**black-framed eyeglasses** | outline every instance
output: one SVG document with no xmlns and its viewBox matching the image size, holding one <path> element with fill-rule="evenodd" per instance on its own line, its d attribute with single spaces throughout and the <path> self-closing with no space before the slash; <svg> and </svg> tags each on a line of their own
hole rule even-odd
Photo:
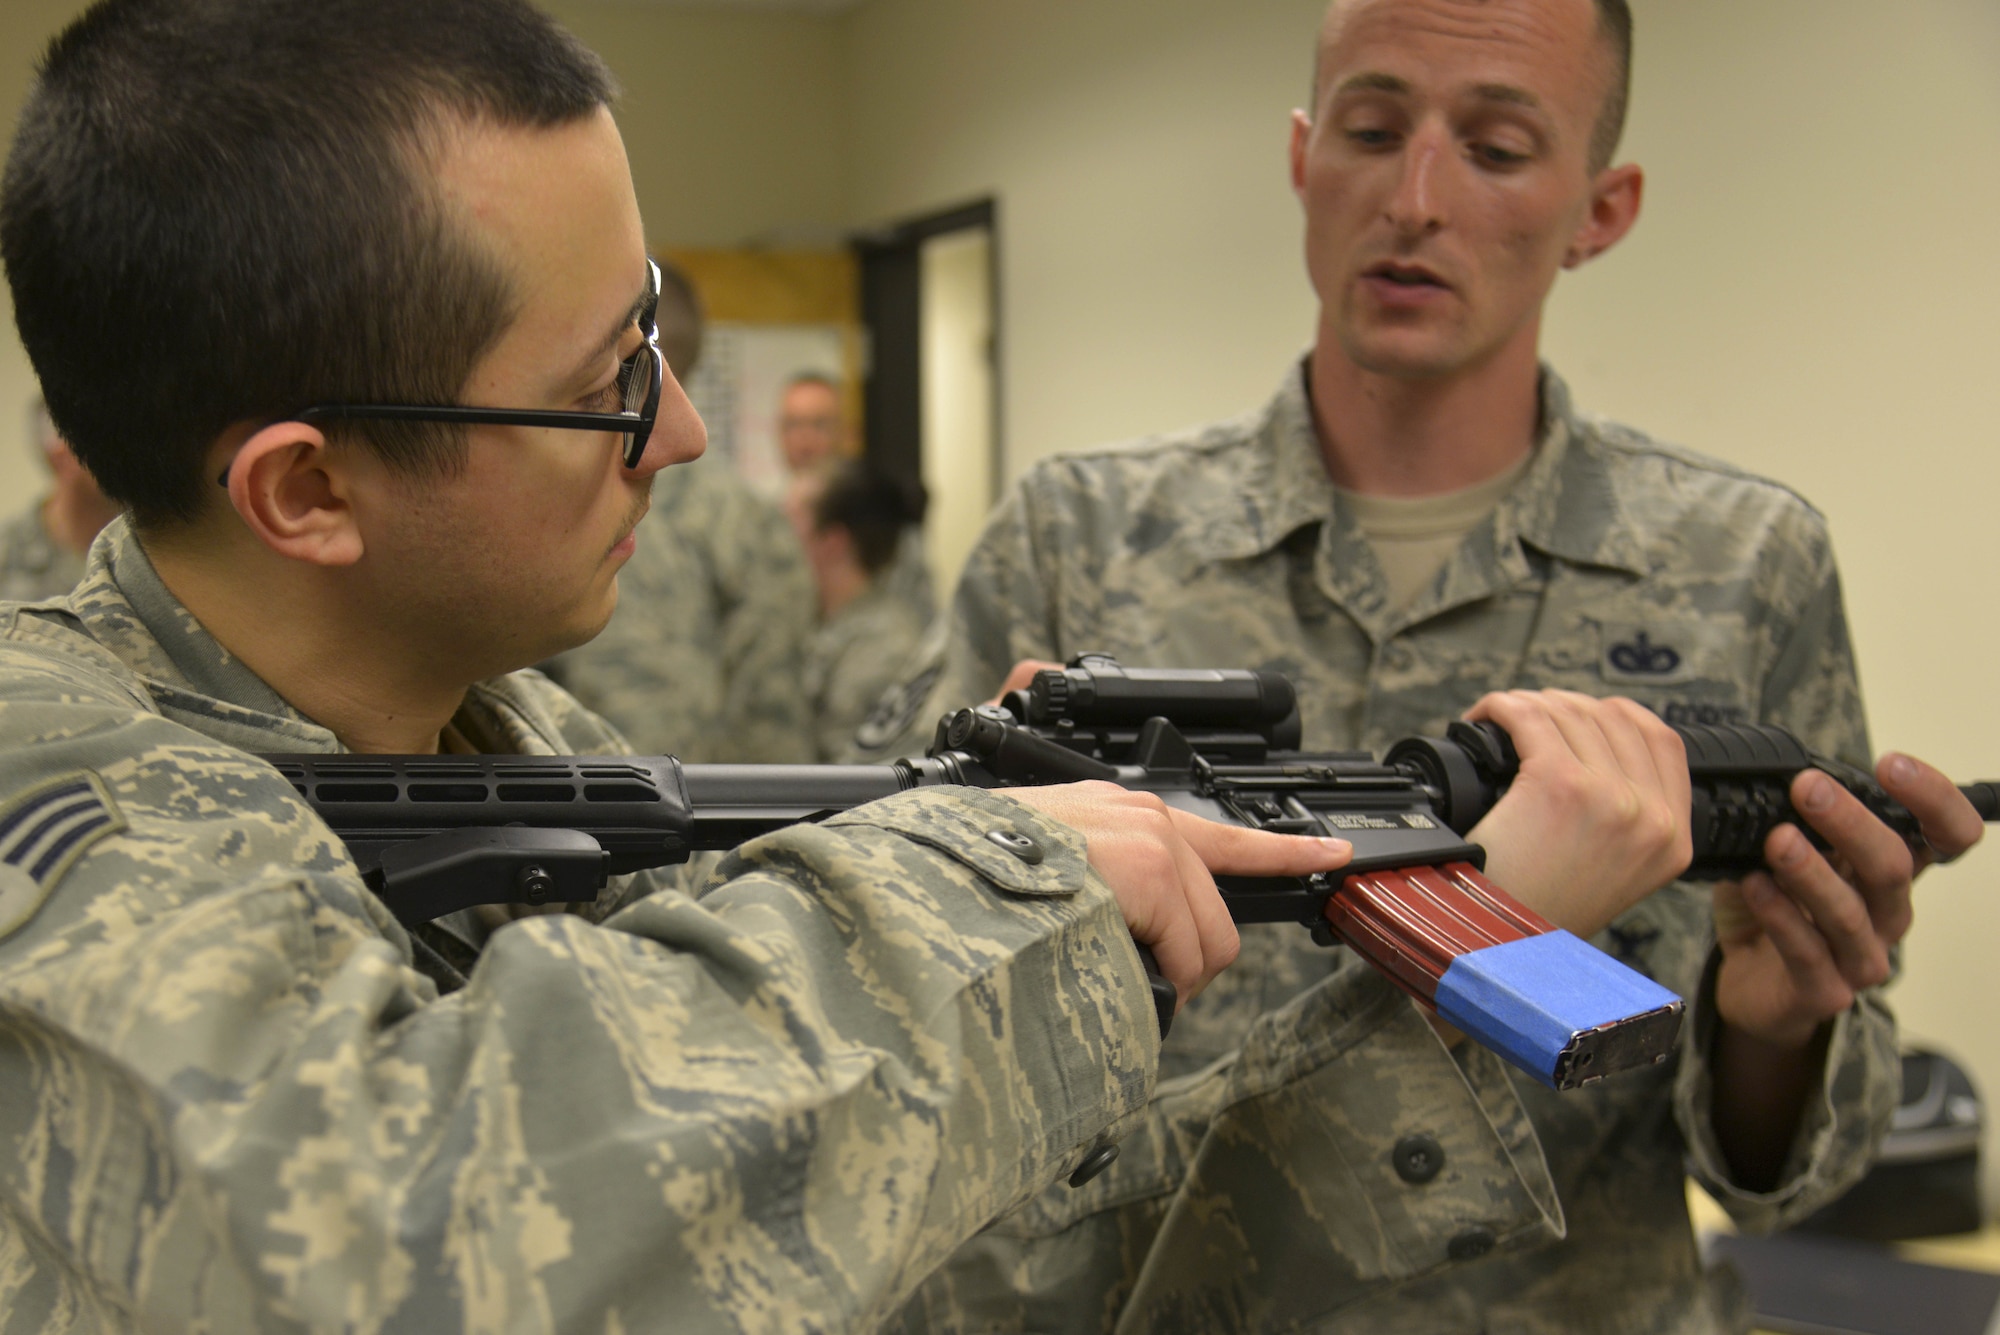
<svg viewBox="0 0 2000 1335">
<path fill-rule="evenodd" d="M 626 468 L 637 468 L 653 430 L 663 391 L 665 362 L 658 345 L 657 312 L 662 275 L 656 263 L 648 259 L 648 285 L 638 316 L 638 325 L 645 339 L 640 348 L 621 363 L 617 378 L 624 410 L 614 413 L 492 408 L 451 405 L 322 404 L 309 407 L 292 416 L 297 421 L 362 420 L 429 422 L 470 425 L 504 425 L 619 432 L 623 435 L 622 459 Z"/>
</svg>

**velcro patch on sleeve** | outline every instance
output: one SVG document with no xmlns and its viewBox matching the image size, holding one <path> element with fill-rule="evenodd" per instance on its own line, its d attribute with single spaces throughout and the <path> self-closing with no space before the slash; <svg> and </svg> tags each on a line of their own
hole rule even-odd
<svg viewBox="0 0 2000 1335">
<path fill-rule="evenodd" d="M 125 828 L 126 821 L 100 778 L 91 771 L 80 771 L 34 787 L 0 807 L 0 937 L 5 937 L 31 918 L 60 879 L 97 840 Z"/>
</svg>

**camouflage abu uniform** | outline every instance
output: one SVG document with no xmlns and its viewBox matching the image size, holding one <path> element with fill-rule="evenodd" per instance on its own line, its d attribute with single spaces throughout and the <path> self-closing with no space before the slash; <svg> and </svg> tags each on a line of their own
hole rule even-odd
<svg viewBox="0 0 2000 1335">
<path fill-rule="evenodd" d="M 52 541 L 41 520 L 43 501 L 39 501 L 0 526 L 0 601 L 32 601 L 66 595 L 82 575 L 83 559 Z"/>
<path fill-rule="evenodd" d="M 1869 752 L 1834 561 L 1821 518 L 1785 488 L 1573 412 L 1560 380 L 1544 374 L 1543 437 L 1532 466 L 1411 607 L 1393 611 L 1373 553 L 1336 503 L 1311 426 L 1303 373 L 1296 368 L 1266 410 L 1205 430 L 1047 462 L 1030 471 L 997 511 L 970 560 L 950 613 L 927 641 L 929 670 L 865 730 L 887 751 L 916 746 L 943 709 L 986 697 L 1016 659 L 1103 650 L 1135 665 L 1276 668 L 1299 682 L 1307 747 L 1381 749 L 1402 735 L 1434 733 L 1491 688 L 1554 687 L 1638 697 L 1672 720 L 1751 720 L 1785 725 L 1822 750 L 1861 762 Z M 1684 1208 L 1683 1163 L 1748 1228 L 1796 1220 L 1862 1174 L 1896 1097 L 1893 1021 L 1873 994 L 1834 1023 L 1823 1085 L 1805 1113 L 1780 1187 L 1757 1195 L 1732 1183 L 1709 1122 L 1712 922 L 1707 888 L 1676 883 L 1624 915 L 1597 943 L 1691 1000 L 1687 1039 L 1676 1064 L 1558 1096 L 1520 1077 L 1480 1107 L 1492 1126 L 1525 1127 L 1523 1159 L 1546 1155 L 1568 1227 L 1510 1232 L 1493 1183 L 1467 1171 L 1455 1138 L 1483 1127 L 1431 1097 L 1450 1072 L 1442 1055 L 1411 1056 L 1403 1084 L 1351 1082 L 1220 1135 L 1176 1122 L 1174 1102 L 1187 1088 L 1222 1079 L 1274 1030 L 1297 1042 L 1287 998 L 1385 992 L 1346 952 L 1320 952 L 1295 927 L 1248 928 L 1242 957 L 1179 1019 L 1164 1055 L 1154 1121 L 1174 1142 L 1164 1158 L 1193 1165 L 1183 1183 L 1132 1151 L 1084 1197 L 1050 1193 L 971 1244 L 907 1311 L 912 1330 L 1150 1331 L 1706 1332 L 1727 1326 L 1726 1297 L 1706 1292 Z M 1400 1182 L 1390 1166 L 1400 1139 L 1424 1133 L 1443 1143 L 1445 1168 L 1427 1183 Z M 1455 1239 L 1449 1255 L 1410 1246 L 1412 1217 Z"/>
<path fill-rule="evenodd" d="M 555 659 L 550 671 L 589 708 L 605 716 L 644 754 L 671 753 L 688 762 L 805 762 L 815 758 L 810 719 L 802 691 L 805 644 L 816 619 L 813 583 L 795 535 L 780 510 L 752 492 L 722 461 L 711 460 L 663 472 L 656 481 L 653 509 L 637 528 L 637 548 L 620 575 L 620 598 L 611 623 L 594 641 Z"/>
<path fill-rule="evenodd" d="M 910 525 L 904 532 L 890 565 L 878 576 L 878 580 L 900 599 L 920 620 L 920 624 L 927 624 L 937 611 L 932 573 L 928 564 L 922 526 Z"/>
<path fill-rule="evenodd" d="M 66 602 L 0 606 L 0 1332 L 166 1331 L 843 1331 L 872 1324 L 974 1229 L 1072 1168 L 1110 1125 L 1142 1106 L 1155 1070 L 1155 1018 L 1120 912 L 1071 832 L 1006 799 L 954 788 L 912 793 L 749 844 L 727 856 L 700 901 L 669 889 L 636 898 L 599 926 L 573 915 L 534 917 L 494 932 L 466 985 L 446 996 L 414 965 L 410 939 L 362 883 L 342 847 L 255 751 L 331 751 L 338 745 L 220 647 L 170 595 L 121 519 L 100 536 L 82 586 Z M 618 736 L 535 673 L 475 685 L 453 726 L 473 746 L 525 753 L 622 751 Z M 1002 830 L 1030 837 L 1047 855 L 1032 866 L 985 837 Z"/>
<path fill-rule="evenodd" d="M 923 634 L 925 623 L 899 591 L 886 585 L 886 572 L 819 627 L 808 642 L 804 687 L 820 761 L 842 759 L 858 727 L 884 689 L 898 679 Z"/>
</svg>

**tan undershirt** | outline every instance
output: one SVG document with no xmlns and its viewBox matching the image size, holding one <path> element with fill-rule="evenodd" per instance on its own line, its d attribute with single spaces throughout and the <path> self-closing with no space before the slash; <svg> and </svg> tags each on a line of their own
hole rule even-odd
<svg viewBox="0 0 2000 1335">
<path fill-rule="evenodd" d="M 1472 487 L 1439 495 L 1413 498 L 1374 496 L 1337 489 L 1339 503 L 1348 510 L 1375 553 L 1388 585 L 1390 607 L 1400 610 L 1408 607 L 1427 590 L 1467 536 L 1483 523 L 1532 462 L 1532 452 L 1504 472 Z"/>
</svg>

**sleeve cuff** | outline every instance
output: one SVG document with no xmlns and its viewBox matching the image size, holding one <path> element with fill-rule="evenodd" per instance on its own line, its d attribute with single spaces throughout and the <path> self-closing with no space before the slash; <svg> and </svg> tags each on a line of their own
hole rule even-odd
<svg viewBox="0 0 2000 1335">
<path fill-rule="evenodd" d="M 824 822 L 829 827 L 864 825 L 890 831 L 951 857 L 1010 894 L 1031 897 L 1072 897 L 1085 886 L 1089 871 L 1083 835 L 1020 802 L 978 788 L 947 786 L 908 791 L 837 815 Z"/>
<path fill-rule="evenodd" d="M 1779 1184 L 1762 1193 L 1743 1186 L 1735 1178 L 1722 1151 L 1713 1121 L 1715 1090 L 1711 1054 L 1719 1022 L 1714 996 L 1721 953 L 1713 948 L 1690 1006 L 1674 1093 L 1676 1115 L 1687 1143 L 1687 1172 L 1723 1207 L 1741 1229 L 1763 1233 L 1793 1224 L 1845 1192 L 1867 1172 L 1893 1113 L 1900 1085 L 1894 1020 L 1877 990 L 1866 992 L 1832 1022 L 1822 1065 L 1803 1109 Z"/>
</svg>

